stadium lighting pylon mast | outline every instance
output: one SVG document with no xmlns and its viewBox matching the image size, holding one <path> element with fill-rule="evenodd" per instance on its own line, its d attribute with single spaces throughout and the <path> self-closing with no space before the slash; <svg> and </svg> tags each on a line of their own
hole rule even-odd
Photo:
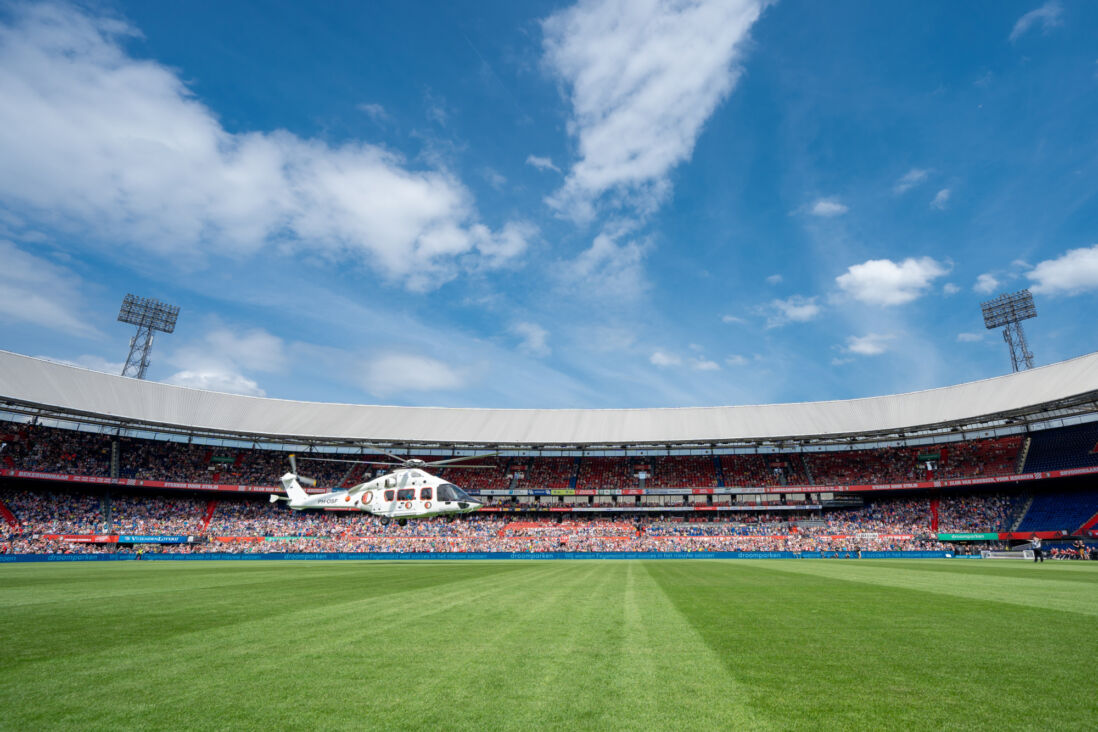
<svg viewBox="0 0 1098 732">
<path fill-rule="evenodd" d="M 1009 347 L 1013 372 L 1033 368 L 1033 356 L 1028 347 L 1021 321 L 1036 317 L 1037 313 L 1029 288 L 1015 293 L 1004 293 L 991 300 L 980 303 L 986 328 L 990 330 L 1001 327 L 1004 340 Z"/>
<path fill-rule="evenodd" d="M 117 321 L 136 325 L 137 329 L 135 335 L 131 338 L 129 353 L 121 375 L 144 379 L 147 371 L 155 331 L 173 333 L 180 308 L 164 303 L 152 298 L 143 298 L 128 293 L 124 298 Z"/>
</svg>

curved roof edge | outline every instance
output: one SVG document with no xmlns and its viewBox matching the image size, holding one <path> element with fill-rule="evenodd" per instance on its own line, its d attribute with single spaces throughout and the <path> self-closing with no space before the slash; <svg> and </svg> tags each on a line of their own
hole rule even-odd
<svg viewBox="0 0 1098 732">
<path fill-rule="evenodd" d="M 219 393 L 121 377 L 0 350 L 0 400 L 10 403 L 149 426 L 290 440 L 469 445 L 621 445 L 702 444 L 757 441 L 812 441 L 864 435 L 903 434 L 956 425 L 972 425 L 1055 409 L 1084 407 L 1098 411 L 1098 352 L 1035 369 L 952 386 L 901 394 L 848 400 L 765 405 L 635 409 L 496 409 L 382 406 L 305 402 Z"/>
</svg>

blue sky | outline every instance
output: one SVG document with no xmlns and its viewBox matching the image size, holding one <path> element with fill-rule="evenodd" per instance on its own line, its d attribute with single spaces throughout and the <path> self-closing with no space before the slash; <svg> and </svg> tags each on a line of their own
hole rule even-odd
<svg viewBox="0 0 1098 732">
<path fill-rule="evenodd" d="M 0 4 L 0 262 L 0 348 L 117 372 L 132 332 L 114 319 L 125 292 L 160 298 L 183 307 L 177 331 L 156 341 L 149 378 L 185 385 L 292 399 L 485 407 L 624 407 L 716 405 L 848 398 L 929 388 L 1008 372 L 1007 347 L 981 324 L 980 300 L 1031 286 L 1040 318 L 1025 325 L 1038 366 L 1093 351 L 1098 268 L 1098 5 L 1087 2 L 810 2 L 603 0 L 594 2 L 302 3 L 127 2 Z"/>
</svg>

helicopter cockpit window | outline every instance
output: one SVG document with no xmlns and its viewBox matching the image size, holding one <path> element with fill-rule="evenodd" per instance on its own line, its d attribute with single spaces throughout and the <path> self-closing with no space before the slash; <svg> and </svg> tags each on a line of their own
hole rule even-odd
<svg viewBox="0 0 1098 732">
<path fill-rule="evenodd" d="M 438 500 L 443 501 L 469 501 L 471 500 L 467 494 L 454 484 L 444 483 L 438 486 L 437 491 Z"/>
<path fill-rule="evenodd" d="M 415 499 L 415 488 L 409 488 L 407 489 L 401 489 L 397 491 L 397 500 L 402 501 Z"/>
<path fill-rule="evenodd" d="M 420 489 L 420 494 L 419 496 L 420 500 L 432 500 L 432 491 L 431 487 L 424 487 Z"/>
</svg>

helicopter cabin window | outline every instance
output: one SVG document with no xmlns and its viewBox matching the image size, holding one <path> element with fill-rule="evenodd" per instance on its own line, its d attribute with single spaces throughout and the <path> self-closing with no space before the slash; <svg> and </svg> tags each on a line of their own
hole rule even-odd
<svg viewBox="0 0 1098 732">
<path fill-rule="evenodd" d="M 411 500 L 415 499 L 415 489 L 411 488 L 406 489 L 402 489 L 398 490 L 397 495 L 397 500 L 402 501 Z"/>
<path fill-rule="evenodd" d="M 384 493 L 384 500 L 390 502 L 394 500 L 394 490 L 386 490 Z"/>
<path fill-rule="evenodd" d="M 428 500 L 428 501 L 432 499 L 432 491 L 431 487 L 424 487 L 420 490 L 420 494 L 419 496 L 420 500 Z"/>
<path fill-rule="evenodd" d="M 437 491 L 437 496 L 439 501 L 467 501 L 471 500 L 467 494 L 455 485 L 448 483 L 443 483 L 438 486 Z"/>
</svg>

